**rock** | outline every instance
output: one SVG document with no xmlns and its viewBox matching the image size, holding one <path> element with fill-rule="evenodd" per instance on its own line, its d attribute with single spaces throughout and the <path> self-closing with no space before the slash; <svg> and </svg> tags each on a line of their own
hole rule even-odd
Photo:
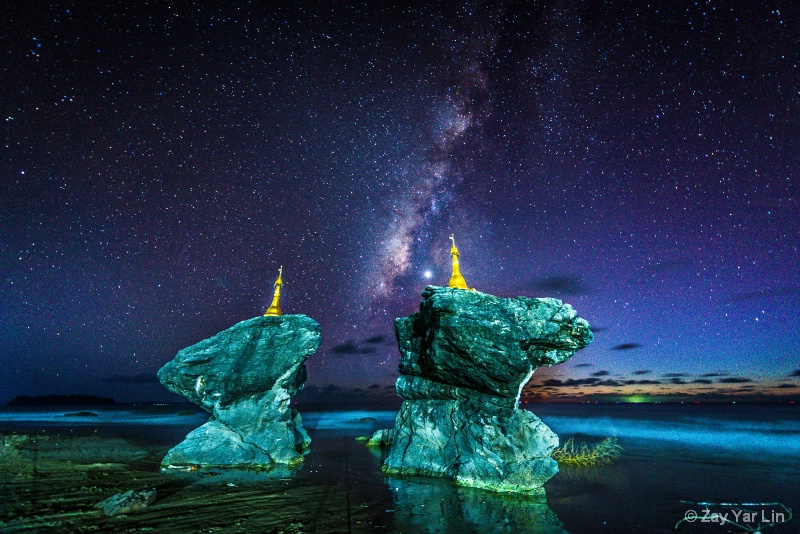
<svg viewBox="0 0 800 534">
<path fill-rule="evenodd" d="M 367 442 L 367 446 L 374 447 L 379 447 L 383 448 L 391 445 L 394 429 L 380 429 L 375 431 L 371 438 Z"/>
<path fill-rule="evenodd" d="M 302 453 L 309 449 L 310 439 L 303 426 L 300 414 L 289 406 L 290 399 L 303 387 L 306 379 L 305 360 L 318 349 L 320 342 L 320 325 L 305 315 L 260 316 L 240 323 L 181 351 L 157 372 L 160 382 L 173 392 L 183 395 L 212 414 L 210 421 L 188 434 L 183 442 L 170 450 L 162 461 L 164 467 L 202 466 L 207 467 L 265 467 L 275 464 L 294 466 L 302 462 Z"/>
<path fill-rule="evenodd" d="M 116 494 L 94 505 L 94 507 L 100 509 L 108 516 L 113 516 L 131 513 L 142 509 L 153 503 L 156 499 L 157 493 L 155 488 L 136 492 L 130 490 Z"/>
<path fill-rule="evenodd" d="M 538 417 L 517 407 L 521 390 L 538 366 L 560 364 L 594 338 L 587 322 L 577 316 L 572 307 L 556 299 L 519 297 L 506 299 L 475 291 L 429 286 L 424 290 L 419 312 L 395 321 L 395 330 L 401 354 L 396 390 L 404 401 L 396 419 L 393 440 L 382 470 L 388 474 L 436 476 L 450 478 L 460 484 L 494 490 L 544 494 L 543 484 L 557 472 L 557 463 L 550 457 L 559 439 Z"/>
</svg>

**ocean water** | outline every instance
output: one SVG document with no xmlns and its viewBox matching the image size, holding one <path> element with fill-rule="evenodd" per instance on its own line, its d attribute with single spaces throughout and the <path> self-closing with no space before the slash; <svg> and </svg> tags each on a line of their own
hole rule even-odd
<svg viewBox="0 0 800 534">
<path fill-rule="evenodd" d="M 5 429 L 13 427 L 35 427 L 48 428 L 71 427 L 111 427 L 123 425 L 147 427 L 162 425 L 172 426 L 187 424 L 201 424 L 208 419 L 208 414 L 188 405 L 151 405 L 147 404 L 116 407 L 58 407 L 36 408 L 0 408 L 0 425 Z"/>
<path fill-rule="evenodd" d="M 696 513 L 699 518 L 681 525 L 681 532 L 752 532 L 783 509 L 774 505 L 759 506 L 759 503 L 780 503 L 800 513 L 800 405 L 741 404 L 539 404 L 527 405 L 564 440 L 570 436 L 616 437 L 623 450 L 621 459 L 608 467 L 581 469 L 562 466 L 560 473 L 547 484 L 548 504 L 573 532 L 668 531 L 684 516 Z M 795 518 L 788 522 L 760 529 L 763 532 L 800 532 L 800 520 Z M 723 507 L 696 503 L 730 503 L 735 506 Z M 737 516 L 740 520 L 741 528 L 730 523 Z M 736 506 L 751 502 L 755 506 Z M 728 520 L 721 525 L 723 513 Z"/>
<path fill-rule="evenodd" d="M 578 405 L 556 404 L 535 405 L 534 411 L 559 435 L 585 434 L 599 436 L 614 436 L 634 448 L 670 447 L 684 449 L 699 454 L 748 458 L 757 455 L 773 461 L 793 460 L 800 457 L 800 406 L 791 404 L 613 404 L 587 403 Z"/>
<path fill-rule="evenodd" d="M 258 500 L 261 494 L 286 500 L 250 527 L 270 531 L 269 521 L 302 522 L 306 529 L 321 532 L 385 531 L 395 532 L 671 532 L 684 516 L 694 520 L 680 523 L 679 532 L 738 532 L 755 531 L 800 533 L 800 518 L 766 527 L 765 522 L 789 518 L 781 505 L 800 515 L 800 405 L 730 404 L 530 404 L 521 406 L 534 412 L 564 440 L 570 437 L 589 442 L 616 436 L 623 455 L 611 465 L 582 468 L 562 466 L 559 473 L 546 484 L 546 499 L 463 488 L 441 479 L 384 477 L 380 472 L 383 452 L 367 449 L 354 438 L 393 426 L 395 411 L 355 410 L 300 412 L 313 444 L 304 464 L 294 472 L 238 479 L 234 473 L 198 480 L 198 484 L 225 484 L 227 495 L 238 490 L 248 499 Z M 0 410 L 0 431 L 60 435 L 107 435 L 152 445 L 158 452 L 178 443 L 184 435 L 207 420 L 207 414 L 183 406 L 129 406 L 112 408 Z M 133 527 L 151 528 L 151 519 L 131 517 Z M 240 512 L 220 508 L 219 515 L 232 516 Z M 97 415 L 74 416 L 81 409 Z M 213 518 L 214 506 L 205 511 Z"/>
</svg>

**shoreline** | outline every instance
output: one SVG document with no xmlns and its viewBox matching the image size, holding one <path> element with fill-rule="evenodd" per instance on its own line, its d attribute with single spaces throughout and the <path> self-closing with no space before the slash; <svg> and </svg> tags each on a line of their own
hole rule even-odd
<svg viewBox="0 0 800 534">
<path fill-rule="evenodd" d="M 29 532 L 46 529 L 119 531 L 149 529 L 183 531 L 266 532 L 469 531 L 598 532 L 669 532 L 687 510 L 682 501 L 740 502 L 779 502 L 800 511 L 800 466 L 788 456 L 755 453 L 750 439 L 725 452 L 701 436 L 704 429 L 722 436 L 745 430 L 762 439 L 782 439 L 789 448 L 800 444 L 800 421 L 794 408 L 716 409 L 697 411 L 697 407 L 600 407 L 540 405 L 532 410 L 565 439 L 588 429 L 599 428 L 606 434 L 618 433 L 623 456 L 611 465 L 587 468 L 560 466 L 560 472 L 545 484 L 546 498 L 544 502 L 515 495 L 465 488 L 440 479 L 419 477 L 387 477 L 379 472 L 385 452 L 368 448 L 354 439 L 391 425 L 392 411 L 304 412 L 312 442 L 303 464 L 294 472 L 245 472 L 225 469 L 162 474 L 159 464 L 167 451 L 208 418 L 203 411 L 194 416 L 179 416 L 180 406 L 156 410 L 143 408 L 125 423 L 105 424 L 93 416 L 78 424 L 73 418 L 58 417 L 56 426 L 45 420 L 11 423 L 0 420 L 0 504 L 0 531 Z M 145 509 L 126 516 L 107 517 L 92 506 L 116 493 L 157 488 L 156 501 Z M 644 421 L 656 430 L 680 424 L 689 442 L 674 442 L 636 437 Z M 798 519 L 768 529 L 772 533 L 796 532 Z M 699 525 L 682 525 L 682 532 L 698 532 Z M 163 410 L 172 419 L 158 419 Z M 129 409 L 115 411 L 128 418 Z"/>
</svg>

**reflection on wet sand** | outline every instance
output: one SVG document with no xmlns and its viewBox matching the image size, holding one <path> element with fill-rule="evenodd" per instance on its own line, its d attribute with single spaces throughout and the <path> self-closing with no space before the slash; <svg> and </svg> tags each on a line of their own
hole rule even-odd
<svg viewBox="0 0 800 534">
<path fill-rule="evenodd" d="M 547 503 L 521 495 L 499 494 L 461 487 L 436 478 L 384 478 L 380 471 L 384 453 L 356 442 L 355 438 L 392 425 L 393 412 L 310 412 L 303 417 L 313 442 L 302 466 L 291 473 L 218 470 L 162 473 L 159 464 L 167 450 L 198 424 L 196 419 L 177 415 L 175 407 L 160 410 L 105 412 L 82 423 L 59 414 L 14 414 L 16 419 L 4 422 L 0 411 L 0 531 L 137 531 L 210 532 L 467 532 L 508 531 L 559 532 L 562 527 L 570 532 L 670 532 L 687 510 L 682 500 L 721 502 L 781 502 L 794 510 L 800 509 L 797 481 L 800 477 L 795 456 L 753 455 L 744 442 L 736 455 L 690 442 L 679 447 L 654 440 L 619 438 L 624 450 L 622 458 L 611 465 L 588 468 L 560 466 L 560 472 L 546 484 Z M 761 440 L 783 440 L 792 451 L 798 444 L 797 407 L 754 406 L 701 409 L 695 406 L 592 406 L 596 416 L 608 419 L 606 427 L 625 435 L 626 431 L 652 419 L 654 429 L 664 421 L 719 421 L 719 425 L 762 425 Z M 142 511 L 108 518 L 93 505 L 119 492 L 157 489 L 156 501 Z M 564 416 L 594 424 L 586 405 L 574 406 L 539 406 L 541 412 Z M 797 520 L 768 529 L 773 534 L 798 533 Z M 171 421 L 162 411 L 172 411 Z"/>
<path fill-rule="evenodd" d="M 169 529 L 175 531 L 360 532 L 380 530 L 386 532 L 563 532 L 559 519 L 541 498 L 514 494 L 503 494 L 456 486 L 453 482 L 434 478 L 384 478 L 380 471 L 383 453 L 355 442 L 354 437 L 337 432 L 316 431 L 312 451 L 298 470 L 276 469 L 265 471 L 210 469 L 160 471 L 158 467 L 166 446 L 115 436 L 20 435 L 4 437 L 3 466 L 8 467 L 0 482 L 0 530 L 22 531 L 43 529 L 92 530 Z M 154 503 L 132 514 L 107 517 L 93 505 L 120 492 L 152 489 L 158 491 Z"/>
<path fill-rule="evenodd" d="M 560 520 L 548 506 L 544 497 L 526 495 L 515 493 L 500 493 L 458 486 L 449 480 L 423 477 L 403 478 L 388 477 L 387 481 L 394 495 L 395 530 L 405 532 L 513 532 L 560 533 L 566 532 Z"/>
</svg>

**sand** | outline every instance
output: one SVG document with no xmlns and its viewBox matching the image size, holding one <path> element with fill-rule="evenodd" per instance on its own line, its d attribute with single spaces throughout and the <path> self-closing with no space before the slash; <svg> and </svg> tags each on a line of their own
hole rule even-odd
<svg viewBox="0 0 800 534">
<path fill-rule="evenodd" d="M 595 415 L 605 421 L 603 431 L 619 433 L 622 456 L 610 465 L 582 468 L 561 465 L 561 471 L 546 484 L 547 500 L 459 487 L 445 479 L 384 477 L 379 470 L 385 453 L 356 442 L 356 437 L 386 426 L 391 421 L 385 413 L 379 420 L 354 412 L 303 415 L 312 438 L 311 451 L 296 471 L 245 472 L 224 470 L 161 473 L 160 462 L 167 450 L 205 418 L 179 417 L 168 424 L 154 424 L 152 409 L 144 412 L 150 424 L 64 423 L 62 417 L 48 419 L 59 423 L 6 422 L 0 438 L 0 532 L 166 531 L 187 532 L 567 532 L 578 533 L 669 532 L 693 505 L 682 501 L 742 502 L 779 502 L 800 511 L 800 466 L 794 454 L 758 454 L 750 450 L 760 443 L 777 443 L 793 451 L 797 444 L 796 413 L 769 407 L 719 415 L 716 408 L 695 413 L 696 407 L 653 407 L 640 408 L 622 407 L 624 418 L 609 408 Z M 142 511 L 108 518 L 93 505 L 118 493 L 156 488 L 157 499 Z M 655 431 L 674 421 L 687 421 L 694 425 L 680 436 L 702 440 L 697 443 L 645 439 L 630 434 L 645 420 Z M 593 425 L 587 406 L 539 407 L 558 427 L 571 421 L 562 417 L 574 413 Z M 723 532 L 733 527 L 698 523 L 681 525 L 681 532 Z M 798 518 L 764 529 L 771 534 L 798 532 Z M 693 428 L 703 423 L 718 431 L 719 448 Z M 726 435 L 738 436 L 744 426 L 752 437 L 730 449 Z"/>
<path fill-rule="evenodd" d="M 386 510 L 386 499 L 392 500 L 387 488 L 381 495 L 372 490 L 360 491 L 357 472 L 349 477 L 347 462 L 342 463 L 338 473 L 329 473 L 328 480 L 310 481 L 307 476 L 289 476 L 281 472 L 234 472 L 222 470 L 186 473 L 161 473 L 159 463 L 169 447 L 145 445 L 114 437 L 56 435 L 40 436 L 4 435 L 0 462 L 0 531 L 11 532 L 40 530 L 77 532 L 86 531 L 172 530 L 178 532 L 302 532 L 306 531 L 333 532 L 382 529 L 391 521 Z M 127 515 L 108 517 L 93 506 L 101 500 L 127 490 L 138 490 L 157 488 L 157 500 L 146 509 Z M 363 453 L 356 456 L 374 465 L 362 466 L 376 471 L 379 462 L 365 448 L 349 439 L 341 438 L 338 446 Z M 339 453 L 349 457 L 346 450 Z"/>
</svg>

